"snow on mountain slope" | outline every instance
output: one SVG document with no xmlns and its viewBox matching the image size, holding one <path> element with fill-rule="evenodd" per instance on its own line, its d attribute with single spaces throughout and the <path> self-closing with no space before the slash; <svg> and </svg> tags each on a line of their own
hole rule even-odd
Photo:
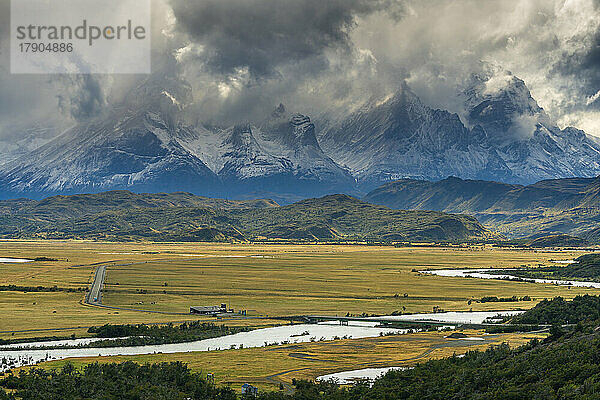
<svg viewBox="0 0 600 400">
<path fill-rule="evenodd" d="M 353 179 L 349 172 L 344 170 L 323 153 L 316 139 L 314 126 L 308 117 L 300 115 L 280 115 L 274 125 L 263 127 L 269 134 L 282 138 L 271 143 L 266 142 L 261 128 L 249 124 L 225 128 L 207 127 L 200 124 L 190 125 L 186 116 L 186 108 L 191 102 L 191 88 L 183 81 L 161 74 L 157 74 L 135 88 L 124 102 L 113 107 L 103 115 L 88 122 L 79 124 L 52 141 L 24 156 L 6 163 L 0 169 L 0 194 L 5 197 L 20 195 L 39 196 L 58 193 L 95 192 L 111 189 L 127 189 L 141 191 L 188 191 L 205 195 L 243 196 L 248 193 L 273 193 L 297 198 L 325 194 L 332 188 L 341 191 L 352 189 Z"/>
<path fill-rule="evenodd" d="M 55 121 L 46 120 L 42 123 L 37 123 L 32 126 L 14 126 L 5 127 L 0 136 L 0 165 L 7 163 L 25 155 L 49 142 L 61 132 L 64 128 L 61 124 Z"/>
<path fill-rule="evenodd" d="M 566 128 L 562 130 L 548 116 L 532 97 L 524 82 L 518 78 L 507 73 L 489 78 L 474 77 L 474 85 L 467 91 L 467 118 L 469 124 L 482 129 L 485 133 L 483 139 L 490 146 L 494 146 L 508 167 L 514 174 L 517 182 L 531 183 L 544 179 L 552 179 L 566 177 L 593 177 L 600 174 L 600 140 L 574 128 Z"/>
<path fill-rule="evenodd" d="M 529 184 L 540 180 L 568 177 L 592 177 L 600 174 L 600 141 L 574 128 L 560 129 L 534 100 L 523 81 L 507 73 L 474 76 L 471 85 L 459 94 L 466 104 L 463 116 L 426 106 L 403 82 L 397 92 L 384 98 L 371 100 L 356 111 L 314 121 L 309 116 L 289 112 L 282 104 L 263 120 L 230 126 L 215 127 L 196 122 L 190 106 L 193 102 L 192 87 L 181 79 L 158 71 L 136 87 L 122 103 L 113 105 L 99 117 L 77 125 L 49 143 L 17 142 L 0 164 L 0 197 L 31 196 L 115 189 L 127 189 L 141 191 L 189 191 L 197 194 L 239 197 L 273 196 L 281 200 L 317 196 L 333 192 L 350 193 L 369 190 L 384 183 L 403 178 L 437 180 L 452 176 L 464 178 Z"/>
<path fill-rule="evenodd" d="M 22 157 L 3 165 L 0 171 L 0 193 L 36 196 L 54 193 L 95 192 L 111 189 L 128 189 L 144 191 L 161 191 L 186 190 L 212 194 L 219 194 L 219 179 L 202 161 L 188 152 L 173 138 L 173 125 L 180 107 L 162 92 L 167 91 L 183 101 L 191 94 L 189 88 L 181 81 L 159 74 L 133 90 L 123 104 L 116 105 L 101 116 L 87 122 L 78 124 L 47 144 Z"/>
<path fill-rule="evenodd" d="M 115 114 L 101 121 L 80 125 L 68 131 L 54 140 L 31 153 L 6 165 L 0 179 L 2 183 L 1 191 L 12 193 L 36 194 L 47 193 L 69 193 L 85 191 L 95 192 L 115 188 L 130 188 L 138 190 L 167 191 L 174 190 L 181 186 L 213 194 L 219 180 L 200 160 L 192 156 L 169 137 L 167 125 L 158 114 L 147 112 L 142 114 L 126 115 Z"/>
<path fill-rule="evenodd" d="M 402 178 L 433 179 L 453 175 L 480 178 L 492 176 L 497 179 L 508 180 L 513 178 L 511 171 L 493 148 L 487 147 L 478 140 L 477 133 L 470 132 L 463 124 L 458 116 L 442 110 L 435 110 L 425 106 L 406 84 L 396 95 L 382 102 L 372 102 L 339 123 L 332 126 L 322 137 L 322 145 L 335 161 L 350 168 L 363 186 L 369 188 L 384 182 Z"/>
<path fill-rule="evenodd" d="M 224 143 L 228 148 L 227 152 L 223 154 L 224 166 L 218 173 L 225 179 L 230 181 L 270 177 L 281 174 L 291 173 L 294 167 L 292 161 L 282 157 L 277 157 L 266 152 L 257 141 L 253 134 L 252 128 L 248 125 L 233 127 L 227 131 Z"/>
<path fill-rule="evenodd" d="M 362 108 L 339 121 L 329 122 L 320 140 L 323 148 L 340 165 L 348 166 L 363 189 L 371 189 L 379 184 L 402 178 L 437 180 L 450 176 L 517 183 L 532 183 L 540 180 L 567 177 L 592 177 L 600 174 L 600 141 L 574 128 L 559 129 L 533 99 L 523 81 L 507 73 L 502 76 L 474 77 L 473 83 L 464 93 L 466 109 L 466 126 L 458 115 L 425 106 L 406 84 L 393 96 L 380 101 L 369 102 Z"/>
<path fill-rule="evenodd" d="M 221 178 L 229 193 L 239 196 L 249 192 L 256 193 L 294 193 L 301 196 L 319 195 L 327 192 L 333 188 L 340 191 L 348 191 L 353 189 L 354 180 L 350 173 L 339 166 L 324 153 L 316 139 L 315 128 L 309 117 L 299 114 L 290 115 L 284 111 L 285 107 L 281 106 L 259 126 L 243 124 L 224 129 L 216 129 L 212 131 L 202 127 L 182 130 L 177 135 L 179 143 L 191 153 L 203 160 L 209 160 L 208 166 Z"/>
</svg>

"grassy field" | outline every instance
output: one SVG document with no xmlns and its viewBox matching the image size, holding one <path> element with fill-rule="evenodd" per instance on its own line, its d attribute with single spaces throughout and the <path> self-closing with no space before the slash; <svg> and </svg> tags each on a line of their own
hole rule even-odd
<svg viewBox="0 0 600 400">
<path fill-rule="evenodd" d="M 539 334 L 517 334 L 483 335 L 477 331 L 463 331 L 468 335 L 482 338 L 485 340 L 459 340 L 446 338 L 447 332 L 431 332 L 383 337 L 298 344 L 256 348 L 218 351 L 198 353 L 157 354 L 121 357 L 105 357 L 89 359 L 73 359 L 68 361 L 79 367 L 91 362 L 119 362 L 131 360 L 141 363 L 180 361 L 187 363 L 194 370 L 214 374 L 216 383 L 228 385 L 238 390 L 243 383 L 250 383 L 267 390 L 278 390 L 280 382 L 288 388 L 293 379 L 313 379 L 321 375 L 342 371 L 356 369 L 395 366 L 407 366 L 430 359 L 462 354 L 469 350 L 484 349 L 493 344 L 507 343 L 512 346 L 519 346 L 534 338 L 545 337 Z M 66 361 L 62 360 L 41 364 L 45 368 L 60 368 Z"/>
<path fill-rule="evenodd" d="M 86 327 L 108 323 L 157 323 L 202 319 L 195 316 L 174 313 L 186 313 L 191 305 L 210 305 L 226 303 L 236 310 L 247 310 L 248 319 L 222 319 L 223 324 L 259 327 L 281 323 L 268 317 L 303 314 L 388 314 L 398 310 L 405 312 L 431 312 L 435 305 L 449 311 L 527 309 L 541 299 L 559 296 L 571 298 L 578 294 L 599 292 L 595 289 L 490 280 L 439 277 L 415 272 L 427 268 L 511 268 L 523 266 L 551 265 L 550 261 L 577 258 L 582 252 L 502 249 L 489 246 L 457 247 L 403 247 L 355 245 L 305 245 L 154 243 L 109 243 L 78 241 L 50 241 L 46 242 L 0 241 L 0 257 L 34 258 L 49 257 L 59 261 L 39 261 L 23 264 L 0 264 L 0 285 L 57 287 L 63 291 L 50 292 L 0 291 L 0 338 L 35 337 L 51 335 L 86 335 Z M 289 384 L 292 378 L 310 378 L 337 371 L 369 367 L 407 365 L 434 357 L 441 357 L 503 342 L 518 346 L 538 334 L 484 335 L 485 341 L 447 340 L 441 332 L 375 338 L 198 353 L 160 354 L 140 356 L 101 358 L 101 362 L 131 360 L 142 362 L 154 362 L 180 360 L 190 364 L 194 369 L 215 374 L 217 382 L 237 387 L 245 381 L 270 389 Z M 107 263 L 107 281 L 103 301 L 104 305 L 163 312 L 151 313 L 121 309 L 117 310 L 83 305 L 84 292 L 65 291 L 89 286 L 97 263 Z M 488 303 L 468 302 L 486 296 L 509 297 L 528 295 L 534 299 L 528 302 Z M 46 364 L 48 368 L 58 367 L 63 361 Z M 96 360 L 75 360 L 80 365 Z"/>
<path fill-rule="evenodd" d="M 398 310 L 409 312 L 431 312 L 435 305 L 448 310 L 485 310 L 503 308 L 531 308 L 536 302 L 468 304 L 469 300 L 489 296 L 508 297 L 529 295 L 537 300 L 558 295 L 572 297 L 578 293 L 590 292 L 590 289 L 572 289 L 550 285 L 429 276 L 412 271 L 430 268 L 517 267 L 523 265 L 547 264 L 550 259 L 566 259 L 577 255 L 544 252 L 507 250 L 488 248 L 469 249 L 451 248 L 408 248 L 353 246 L 263 246 L 214 246 L 192 248 L 187 256 L 163 254 L 162 259 L 145 263 L 109 268 L 105 303 L 122 307 L 140 307 L 145 309 L 174 312 L 184 312 L 192 305 L 227 303 L 236 310 L 248 310 L 248 315 L 269 316 L 304 314 L 344 315 L 350 313 L 388 314 Z"/>
<path fill-rule="evenodd" d="M 107 305 L 165 312 L 186 313 L 191 305 L 211 305 L 225 302 L 236 310 L 248 310 L 248 316 L 260 317 L 302 314 L 318 314 L 343 315 L 350 313 L 388 314 L 397 310 L 408 312 L 430 312 L 435 305 L 447 310 L 484 310 L 530 308 L 539 300 L 559 295 L 569 298 L 582 293 L 597 293 L 594 289 L 561 287 L 549 285 L 488 280 L 440 277 L 415 273 L 412 269 L 493 267 L 510 268 L 525 265 L 548 265 L 550 259 L 570 259 L 582 253 L 500 249 L 487 246 L 464 248 L 359 246 L 341 245 L 286 245 L 106 243 L 75 241 L 28 242 L 22 241 L 1 241 L 0 257 L 51 257 L 60 260 L 55 262 L 42 261 L 23 264 L 0 264 L 0 285 L 37 286 L 68 288 L 86 287 L 92 279 L 95 263 L 108 262 L 107 283 L 103 301 Z M 131 323 L 181 321 L 199 318 L 185 315 L 154 314 L 123 310 L 114 310 L 81 305 L 84 293 L 0 292 L 0 332 L 36 329 L 85 327 L 107 323 Z M 468 300 L 488 296 L 509 297 L 514 295 L 520 297 L 527 295 L 535 299 L 531 302 L 468 304 Z M 233 323 L 258 325 L 272 323 L 268 321 L 245 320 Z M 13 336 L 13 333 L 0 333 L 0 337 Z M 26 331 L 15 335 L 33 335 Z"/>
</svg>

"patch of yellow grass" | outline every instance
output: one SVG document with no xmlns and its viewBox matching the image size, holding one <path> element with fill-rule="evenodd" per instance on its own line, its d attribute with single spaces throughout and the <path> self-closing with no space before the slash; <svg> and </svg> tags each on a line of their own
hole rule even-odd
<svg viewBox="0 0 600 400">
<path fill-rule="evenodd" d="M 481 310 L 530 308 L 539 300 L 560 295 L 568 299 L 583 293 L 597 293 L 595 289 L 489 280 L 438 277 L 412 272 L 428 268 L 472 268 L 495 267 L 510 268 L 528 265 L 548 264 L 550 259 L 570 259 L 582 253 L 500 249 L 489 246 L 457 247 L 405 247 L 350 245 L 302 245 L 155 243 L 105 243 L 85 241 L 0 241 L 0 257 L 32 258 L 41 256 L 57 258 L 57 262 L 35 262 L 24 264 L 0 264 L 0 285 L 86 287 L 91 281 L 96 263 L 108 262 L 107 289 L 103 297 L 104 305 L 168 312 L 187 313 L 191 305 L 212 305 L 224 302 L 236 310 L 247 310 L 249 316 L 260 317 L 302 314 L 344 315 L 350 313 L 389 314 L 396 310 L 407 312 L 430 312 L 435 305 L 447 310 Z M 81 305 L 83 293 L 42 293 L 0 292 L 0 331 L 7 331 L 49 328 L 72 328 L 109 323 L 134 323 L 180 321 L 199 318 L 185 315 L 153 314 L 122 310 L 113 310 Z M 514 295 L 534 297 L 533 302 L 468 304 L 468 300 L 488 296 L 509 297 Z M 254 320 L 233 323 L 255 325 Z M 1 333 L 0 337 L 13 337 L 11 333 Z M 256 321 L 257 325 L 274 322 Z M 23 332 L 15 334 L 26 336 L 31 333 Z"/>
</svg>

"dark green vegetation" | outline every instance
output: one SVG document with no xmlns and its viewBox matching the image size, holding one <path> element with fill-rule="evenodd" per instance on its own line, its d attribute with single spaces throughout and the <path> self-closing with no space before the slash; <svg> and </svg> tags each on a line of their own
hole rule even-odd
<svg viewBox="0 0 600 400">
<path fill-rule="evenodd" d="M 597 329 L 600 318 L 600 296 L 580 296 L 569 302 L 559 298 L 543 301 L 531 310 L 513 318 L 512 322 L 554 324 L 547 339 L 542 341 L 535 339 L 528 344 L 513 350 L 506 344 L 492 347 L 485 351 L 470 351 L 463 357 L 453 357 L 421 363 L 411 369 L 392 371 L 375 381 L 372 386 L 360 382 L 350 387 L 342 387 L 330 382 L 318 383 L 302 381 L 294 382 L 294 394 L 287 394 L 282 391 L 259 393 L 258 399 L 269 400 L 416 399 L 420 400 L 435 399 L 533 399 L 545 400 L 562 399 L 596 399 L 600 389 L 600 333 Z M 187 399 L 235 399 L 236 395 L 228 388 L 217 388 L 204 380 L 202 375 L 192 373 L 184 364 L 178 363 L 139 366 L 131 362 L 120 364 L 91 364 L 76 372 L 71 364 L 66 364 L 61 370 L 49 371 L 34 369 L 14 375 L 9 375 L 0 380 L 0 387 L 15 391 L 15 396 L 24 400 L 35 399 Z M 94 333 L 108 336 L 139 333 L 135 327 L 118 326 L 94 328 Z M 13 399 L 13 394 L 0 393 L 0 399 Z M 559 324 L 577 323 L 569 329 Z"/>
<path fill-rule="evenodd" d="M 521 314 L 513 316 L 509 321 L 513 324 L 526 324 L 557 325 L 575 324 L 600 320 L 600 296 L 595 296 L 585 295 L 576 297 L 571 301 L 567 301 L 560 297 L 555 298 L 551 300 L 544 300 L 539 303 L 533 308 Z"/>
<path fill-rule="evenodd" d="M 600 282 L 600 254 L 589 254 L 577 258 L 574 263 L 563 266 L 552 266 L 510 270 L 500 271 L 496 272 L 501 274 L 504 273 L 527 279 L 554 279 L 579 280 Z"/>
<path fill-rule="evenodd" d="M 496 296 L 486 296 L 477 301 L 481 303 L 494 302 L 511 302 L 528 301 L 532 301 L 531 297 L 527 296 L 520 298 L 516 296 L 508 297 L 500 297 L 500 298 Z"/>
<path fill-rule="evenodd" d="M 550 400 L 555 399 L 595 399 L 600 391 L 600 361 L 597 356 L 600 349 L 600 334 L 588 331 L 551 339 L 544 343 L 534 340 L 529 344 L 512 351 L 507 345 L 496 346 L 482 352 L 475 351 L 467 353 L 463 358 L 454 357 L 431 361 L 418 365 L 413 369 L 402 371 L 392 371 L 376 381 L 372 387 L 362 383 L 346 389 L 330 384 L 299 383 L 292 399 L 475 399 L 521 400 L 528 399 Z M 287 398 L 281 394 L 259 397 L 268 399 Z"/>
<path fill-rule="evenodd" d="M 18 200 L 0 202 L 0 238 L 81 238 L 105 240 L 208 241 L 292 239 L 290 240 L 365 240 L 388 241 L 456 241 L 481 240 L 491 237 L 490 232 L 484 228 L 472 217 L 425 211 L 400 211 L 369 204 L 345 195 L 335 195 L 301 201 L 282 208 L 267 200 L 236 202 L 203 198 L 184 193 L 141 195 L 120 191 L 91 195 L 57 196 L 40 201 Z"/>
<path fill-rule="evenodd" d="M 153 345 L 190 342 L 229 335 L 250 330 L 249 328 L 230 327 L 225 325 L 219 325 L 203 322 L 196 321 L 184 323 L 178 325 L 168 324 L 163 326 L 157 325 L 106 325 L 99 327 L 92 327 L 87 331 L 96 337 L 107 339 L 86 345 L 85 347 L 110 347 L 133 346 Z"/>
<path fill-rule="evenodd" d="M 4 291 L 29 292 L 85 292 L 88 288 L 84 287 L 76 288 L 64 288 L 56 286 L 49 287 L 39 286 L 32 287 L 28 286 L 8 285 L 0 285 L 0 292 Z"/>
<path fill-rule="evenodd" d="M 0 381 L 2 387 L 16 390 L 16 398 L 27 400 L 74 400 L 85 399 L 124 400 L 195 399 L 236 399 L 235 393 L 229 388 L 217 388 L 209 383 L 199 374 L 193 373 L 182 363 L 168 363 L 141 366 L 131 362 L 119 364 L 89 364 L 81 371 L 76 371 L 71 364 L 66 364 L 61 370 L 49 371 L 34 369 L 16 376 L 10 375 Z M 0 389 L 0 399 L 16 399 L 12 395 L 8 395 Z"/>
<path fill-rule="evenodd" d="M 533 235 L 533 236 L 514 239 L 503 241 L 503 244 L 509 246 L 537 248 L 549 248 L 553 247 L 570 248 L 580 248 L 592 245 L 592 243 L 587 240 L 578 237 L 565 234 L 553 234 L 545 236 L 539 236 Z"/>
<path fill-rule="evenodd" d="M 470 238 L 485 238 L 491 234 L 473 218 L 461 215 L 452 215 L 434 212 L 392 210 L 386 207 L 375 206 L 345 195 L 333 195 L 317 199 L 304 200 L 286 207 L 266 211 L 252 210 L 240 215 L 243 226 L 251 226 L 259 231 L 259 235 L 269 237 L 277 237 L 305 239 L 319 238 L 328 239 L 371 239 L 389 241 L 405 241 L 434 240 L 438 241 L 459 240 L 466 240 Z"/>
<path fill-rule="evenodd" d="M 576 259 L 577 263 L 569 264 L 560 271 L 560 275 L 556 275 L 558 276 L 574 278 L 580 278 L 592 280 L 600 280 L 600 254 L 587 254 Z"/>
<path fill-rule="evenodd" d="M 574 178 L 543 181 L 528 186 L 514 185 L 495 182 L 466 180 L 452 177 L 436 182 L 430 182 L 406 179 L 386 184 L 371 192 L 365 197 L 366 201 L 398 209 L 417 210 L 433 210 L 454 213 L 464 213 L 473 215 L 485 225 L 499 230 L 504 235 L 510 237 L 522 237 L 536 235 L 533 239 L 544 236 L 556 236 L 545 240 L 551 245 L 567 246 L 584 245 L 586 242 L 555 235 L 564 234 L 576 236 L 591 242 L 600 242 L 600 229 L 596 227 L 600 221 L 600 178 Z"/>
<path fill-rule="evenodd" d="M 230 335 L 241 332 L 248 332 L 250 329 L 246 327 L 232 327 L 197 321 L 187 322 L 176 325 L 172 324 L 162 325 L 112 325 L 108 324 L 103 326 L 89 328 L 88 331 L 93 337 L 106 339 L 86 344 L 80 344 L 72 346 L 54 346 L 62 348 L 94 348 L 156 345 L 176 343 L 184 343 Z M 10 344 L 26 342 L 28 340 L 0 340 L 0 344 Z M 40 347 L 38 348 L 48 349 L 53 348 L 52 346 Z"/>
<path fill-rule="evenodd" d="M 541 248 L 554 247 L 583 247 L 587 246 L 591 243 L 584 239 L 570 235 L 562 234 L 557 235 L 552 235 L 535 238 L 526 241 L 525 245 L 529 247 Z"/>
<path fill-rule="evenodd" d="M 220 209 L 237 209 L 277 207 L 278 204 L 268 199 L 241 201 L 233 201 L 203 197 L 183 192 L 172 193 L 138 194 L 122 190 L 124 191 L 111 191 L 98 194 L 59 195 L 40 200 L 21 199 L 0 201 L 0 213 L 19 214 L 57 219 L 65 216 L 78 217 L 110 211 L 117 211 L 125 209 L 154 209 L 178 207 L 188 208 L 195 207 L 200 207 Z"/>
</svg>

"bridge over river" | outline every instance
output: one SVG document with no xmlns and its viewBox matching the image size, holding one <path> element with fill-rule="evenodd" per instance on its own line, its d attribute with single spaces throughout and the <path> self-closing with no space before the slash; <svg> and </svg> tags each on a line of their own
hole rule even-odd
<svg viewBox="0 0 600 400">
<path fill-rule="evenodd" d="M 422 327 L 426 326 L 466 328 L 477 329 L 483 329 L 491 327 L 513 327 L 539 329 L 548 329 L 551 325 L 532 325 L 500 323 L 484 322 L 479 322 L 470 320 L 462 321 L 442 320 L 444 319 L 436 320 L 433 316 L 436 314 L 431 314 L 431 319 L 400 319 L 401 317 L 380 316 L 372 317 L 336 316 L 314 315 L 301 315 L 281 317 L 275 317 L 274 319 L 286 320 L 292 322 L 299 322 L 303 323 L 316 324 L 324 322 L 339 322 L 340 325 L 347 325 L 351 322 L 363 322 L 376 323 L 383 326 L 392 327 L 396 327 L 400 326 L 405 327 Z M 407 314 L 406 317 L 411 316 Z"/>
</svg>

